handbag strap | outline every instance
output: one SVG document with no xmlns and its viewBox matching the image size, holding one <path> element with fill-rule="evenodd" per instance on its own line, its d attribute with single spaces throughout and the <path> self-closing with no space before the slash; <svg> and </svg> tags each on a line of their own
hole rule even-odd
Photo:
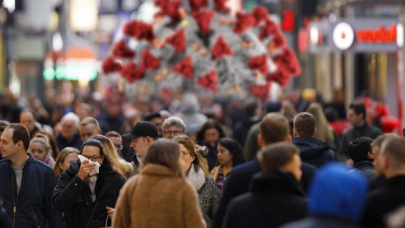
<svg viewBox="0 0 405 228">
<path fill-rule="evenodd" d="M 94 207 L 91 214 L 86 226 L 86 228 L 91 228 L 90 226 L 92 222 L 95 212 L 96 209 L 98 205 L 99 201 L 98 198 L 95 203 Z"/>
<path fill-rule="evenodd" d="M 107 228 L 108 226 L 107 227 L 108 223 L 109 216 L 108 215 L 106 216 L 105 227 Z"/>
</svg>

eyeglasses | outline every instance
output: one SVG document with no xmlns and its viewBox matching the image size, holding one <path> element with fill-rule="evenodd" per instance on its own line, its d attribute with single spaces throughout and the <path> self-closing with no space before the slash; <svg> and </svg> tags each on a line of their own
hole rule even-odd
<svg viewBox="0 0 405 228">
<path fill-rule="evenodd" d="M 180 131 L 163 131 L 163 134 L 166 135 L 177 135 L 183 133 Z"/>
<path fill-rule="evenodd" d="M 101 157 L 102 156 L 97 156 L 89 157 L 91 156 L 81 155 L 84 157 L 88 159 L 93 162 L 97 162 Z"/>
</svg>

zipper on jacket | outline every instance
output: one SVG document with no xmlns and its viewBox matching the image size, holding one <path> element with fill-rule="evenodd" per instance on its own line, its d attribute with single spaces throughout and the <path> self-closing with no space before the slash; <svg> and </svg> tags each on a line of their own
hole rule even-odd
<svg viewBox="0 0 405 228">
<path fill-rule="evenodd" d="M 37 227 L 40 228 L 37 217 L 34 211 L 33 206 L 32 204 L 31 206 L 32 214 L 33 214 Z"/>
<path fill-rule="evenodd" d="M 15 194 L 14 194 L 16 190 L 14 189 L 15 185 L 14 186 L 15 182 L 15 178 L 14 171 L 11 167 L 10 170 L 11 168 L 11 182 L 12 190 L 13 206 L 13 218 L 12 225 L 13 223 L 12 227 L 15 228 L 15 224 L 17 208 L 16 205 L 17 207 L 18 195 L 19 195 L 16 191 L 17 198 L 15 198 Z"/>
</svg>

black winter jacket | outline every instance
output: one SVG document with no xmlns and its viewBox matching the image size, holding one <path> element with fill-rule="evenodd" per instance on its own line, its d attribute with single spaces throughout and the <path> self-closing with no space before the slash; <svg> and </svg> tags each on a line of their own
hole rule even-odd
<svg viewBox="0 0 405 228">
<path fill-rule="evenodd" d="M 300 156 L 303 162 L 305 162 L 313 165 L 317 167 L 318 168 L 326 163 L 330 161 L 336 161 L 337 157 L 335 153 L 331 150 L 327 144 L 320 140 L 314 137 L 299 137 L 293 139 L 293 144 L 294 144 L 299 147 L 300 151 Z"/>
<path fill-rule="evenodd" d="M 320 216 L 314 216 L 312 217 L 311 217 L 294 222 L 282 226 L 279 228 L 360 228 L 360 227 L 350 223 L 350 222 L 337 218 Z"/>
<path fill-rule="evenodd" d="M 228 228 L 243 228 L 247 227 L 254 228 L 276 228 L 283 224 L 304 218 L 307 214 L 307 202 L 305 194 L 292 174 L 275 171 L 268 171 L 268 172 L 256 174 L 254 178 L 251 187 L 250 192 L 242 195 L 234 199 L 230 204 L 228 208 L 223 227 Z"/>
<path fill-rule="evenodd" d="M 13 222 L 11 228 L 59 228 L 57 219 L 60 218 L 55 212 L 52 202 L 52 192 L 56 182 L 53 171 L 48 165 L 29 156 L 29 157 L 24 166 L 21 185 L 19 194 L 17 196 L 17 187 L 15 175 L 9 159 L 4 159 L 0 161 L 0 197 L 3 201 L 3 207 L 6 209 L 7 213 Z"/>
<path fill-rule="evenodd" d="M 100 168 L 100 172 L 95 186 L 96 201 L 92 203 L 91 192 L 88 184 L 77 176 L 81 164 L 79 160 L 71 164 L 71 165 L 67 170 L 63 172 L 54 191 L 53 198 L 54 203 L 57 209 L 64 212 L 65 228 L 86 228 L 104 227 L 107 216 L 106 206 L 114 208 L 119 195 L 119 192 L 126 180 L 119 174 L 112 170 L 111 166 L 107 159 L 104 159 L 104 161 Z M 88 222 L 92 213 L 93 209 L 95 210 L 93 218 L 91 222 Z M 108 219 L 108 225 L 111 226 L 111 221 Z M 98 206 L 95 208 L 95 203 Z"/>
</svg>

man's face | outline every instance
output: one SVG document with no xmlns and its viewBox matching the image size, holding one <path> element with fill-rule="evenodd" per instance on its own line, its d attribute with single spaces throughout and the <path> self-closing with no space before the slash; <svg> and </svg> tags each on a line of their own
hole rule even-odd
<svg viewBox="0 0 405 228">
<path fill-rule="evenodd" d="M 130 147 L 132 147 L 134 149 L 136 156 L 141 158 L 145 156 L 151 144 L 151 139 L 146 137 L 138 137 L 140 138 L 133 139 L 130 145 Z"/>
<path fill-rule="evenodd" d="M 109 138 L 112 142 L 118 153 L 122 153 L 121 152 L 123 146 L 122 145 L 122 138 L 120 137 L 109 137 Z"/>
<path fill-rule="evenodd" d="M 163 137 L 169 139 L 173 139 L 175 136 L 180 134 L 183 133 L 182 128 L 179 126 L 178 126 L 172 125 L 174 126 L 169 126 L 163 129 Z"/>
<path fill-rule="evenodd" d="M 35 126 L 35 119 L 32 113 L 26 112 L 22 112 L 20 116 L 20 123 L 24 125 L 28 130 L 30 132 L 32 132 L 34 130 Z"/>
<path fill-rule="evenodd" d="M 91 123 L 89 124 L 79 126 L 79 131 L 82 141 L 83 142 L 84 142 L 91 137 L 96 135 L 100 133 L 100 132 L 96 125 Z"/>
<path fill-rule="evenodd" d="M 6 129 L 1 136 L 0 145 L 0 149 L 2 152 L 2 156 L 5 158 L 9 158 L 13 156 L 17 152 L 18 148 L 17 143 L 22 143 L 21 141 L 16 143 L 14 143 L 12 138 L 13 134 L 13 129 Z"/>
<path fill-rule="evenodd" d="M 158 118 L 154 118 L 150 120 L 151 123 L 155 125 L 159 133 L 159 136 L 162 136 L 163 134 L 162 129 L 163 119 L 161 118 L 156 117 Z"/>
<path fill-rule="evenodd" d="M 379 146 L 373 146 L 372 149 L 372 151 L 374 158 L 373 164 L 375 169 L 376 175 L 378 177 L 385 176 L 385 173 L 383 168 L 382 159 L 380 148 Z"/>
<path fill-rule="evenodd" d="M 72 139 L 77 132 L 77 129 L 73 120 L 67 120 L 63 121 L 61 125 L 62 125 L 61 133 L 62 137 L 66 138 L 67 139 Z"/>
<path fill-rule="evenodd" d="M 302 176 L 301 165 L 301 160 L 299 155 L 297 154 L 296 153 L 293 157 L 292 161 L 286 165 L 283 169 L 286 172 L 292 173 L 297 180 L 300 181 Z"/>
<path fill-rule="evenodd" d="M 363 114 L 361 114 L 357 115 L 355 111 L 353 110 L 355 109 L 348 109 L 347 114 L 347 120 L 352 124 L 350 125 L 357 126 L 363 121 Z"/>
</svg>

